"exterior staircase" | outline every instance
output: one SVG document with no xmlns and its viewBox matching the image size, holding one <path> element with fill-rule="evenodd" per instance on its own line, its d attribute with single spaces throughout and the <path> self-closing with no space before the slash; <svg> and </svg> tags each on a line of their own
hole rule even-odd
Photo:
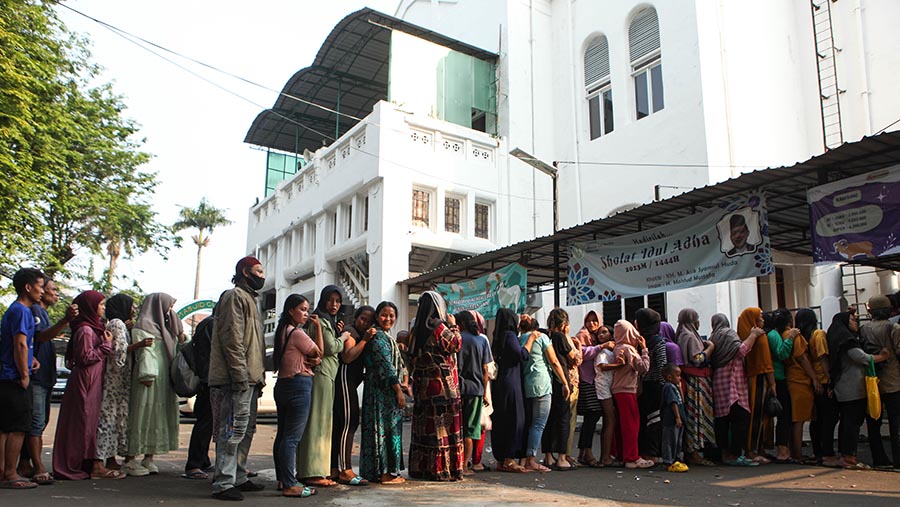
<svg viewBox="0 0 900 507">
<path fill-rule="evenodd" d="M 368 259 L 365 254 L 361 254 L 339 261 L 338 266 L 338 280 L 341 287 L 347 300 L 355 307 L 369 304 L 369 286 Z"/>
</svg>

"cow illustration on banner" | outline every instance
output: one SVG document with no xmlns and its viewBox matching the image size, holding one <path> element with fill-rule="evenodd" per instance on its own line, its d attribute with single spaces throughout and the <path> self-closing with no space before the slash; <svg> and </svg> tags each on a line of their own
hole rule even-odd
<svg viewBox="0 0 900 507">
<path fill-rule="evenodd" d="M 476 279 L 449 284 L 438 284 L 436 289 L 446 301 L 450 312 L 455 313 L 466 310 L 476 310 L 489 320 L 495 318 L 497 311 L 501 308 L 508 308 L 518 313 L 524 310 L 526 299 L 527 270 L 516 262 Z"/>
<path fill-rule="evenodd" d="M 773 270 L 764 193 L 752 193 L 736 196 L 722 204 L 657 228 L 629 235 L 586 242 L 574 242 L 569 245 L 569 260 L 567 304 L 572 305 L 630 297 L 770 274 Z"/>
</svg>

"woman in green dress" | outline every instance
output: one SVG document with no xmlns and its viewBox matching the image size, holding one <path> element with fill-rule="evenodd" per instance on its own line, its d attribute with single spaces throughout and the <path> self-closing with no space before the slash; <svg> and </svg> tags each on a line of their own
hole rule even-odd
<svg viewBox="0 0 900 507">
<path fill-rule="evenodd" d="M 367 480 L 385 485 L 399 484 L 406 482 L 399 472 L 404 468 L 402 442 L 402 419 L 406 401 L 404 391 L 409 391 L 407 383 L 408 377 L 398 345 L 389 332 L 396 320 L 397 308 L 392 302 L 384 301 L 376 309 L 376 334 L 363 353 L 363 360 L 365 368 L 365 380 L 363 397 L 360 475 Z"/>
<path fill-rule="evenodd" d="M 339 337 L 343 329 L 343 323 L 338 320 L 342 299 L 339 287 L 330 284 L 322 289 L 314 314 L 318 316 L 321 328 L 324 349 L 320 364 L 314 368 L 311 405 L 307 425 L 297 451 L 297 475 L 306 486 L 315 487 L 332 487 L 338 484 L 326 477 L 330 471 L 330 462 L 333 416 L 333 403 L 335 391 L 335 380 L 339 365 L 338 355 L 342 350 L 343 344 Z"/>
<path fill-rule="evenodd" d="M 153 293 L 144 299 L 132 330 L 131 344 L 144 344 L 135 350 L 135 361 L 132 373 L 128 431 L 128 454 L 124 468 L 128 475 L 139 476 L 158 473 L 158 468 L 153 461 L 153 456 L 178 449 L 179 425 L 179 414 L 177 398 L 170 381 L 170 367 L 178 346 L 183 340 L 183 326 L 174 309 L 175 298 L 165 293 Z M 144 454 L 144 458 L 139 464 L 134 457 L 139 454 Z"/>
</svg>

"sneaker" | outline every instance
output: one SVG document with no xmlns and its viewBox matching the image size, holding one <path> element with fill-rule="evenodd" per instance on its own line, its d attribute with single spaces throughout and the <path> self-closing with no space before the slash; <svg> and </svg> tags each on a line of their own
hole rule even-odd
<svg viewBox="0 0 900 507">
<path fill-rule="evenodd" d="M 122 467 L 126 474 L 130 476 L 146 476 L 150 474 L 150 471 L 135 460 L 133 460 L 125 463 Z"/>
<path fill-rule="evenodd" d="M 668 472 L 679 473 L 687 472 L 690 468 L 688 466 L 681 462 L 676 461 L 666 469 Z"/>
<path fill-rule="evenodd" d="M 230 501 L 242 501 L 244 498 L 241 492 L 235 487 L 232 487 L 225 490 L 212 494 L 212 497 L 219 500 Z"/>
<path fill-rule="evenodd" d="M 159 470 L 158 466 L 154 464 L 152 459 L 145 459 L 141 461 L 140 465 L 147 470 L 149 474 L 158 474 Z"/>
<path fill-rule="evenodd" d="M 262 484 L 255 483 L 250 480 L 248 480 L 241 484 L 236 487 L 239 491 L 246 492 L 254 492 L 263 490 L 266 487 Z"/>
</svg>

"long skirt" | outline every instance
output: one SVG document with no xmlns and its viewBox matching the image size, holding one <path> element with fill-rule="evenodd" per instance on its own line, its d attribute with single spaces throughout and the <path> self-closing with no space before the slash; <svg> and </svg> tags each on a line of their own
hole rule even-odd
<svg viewBox="0 0 900 507">
<path fill-rule="evenodd" d="M 750 408 L 750 424 L 748 433 L 747 448 L 748 452 L 753 453 L 763 453 L 765 449 L 771 448 L 774 444 L 772 419 L 765 415 L 764 406 L 766 391 L 765 374 L 761 374 L 754 377 L 750 377 L 748 381 Z"/>
<path fill-rule="evenodd" d="M 402 452 L 402 420 L 403 410 L 399 408 L 396 395 L 391 387 L 379 386 L 376 382 L 370 381 L 364 384 L 362 408 L 362 422 L 360 464 L 360 474 L 364 479 L 374 482 L 380 481 L 382 475 L 387 474 L 398 475 L 404 467 Z"/>
<path fill-rule="evenodd" d="M 715 443 L 713 398 L 711 377 L 684 376 L 685 386 L 684 403 L 687 419 L 685 423 L 685 453 L 701 451 L 707 446 Z"/>
<path fill-rule="evenodd" d="M 462 476 L 464 457 L 461 416 L 461 400 L 457 398 L 448 399 L 442 398 L 436 400 L 416 399 L 414 404 L 409 457 L 409 477 L 440 481 L 459 480 Z"/>
</svg>

